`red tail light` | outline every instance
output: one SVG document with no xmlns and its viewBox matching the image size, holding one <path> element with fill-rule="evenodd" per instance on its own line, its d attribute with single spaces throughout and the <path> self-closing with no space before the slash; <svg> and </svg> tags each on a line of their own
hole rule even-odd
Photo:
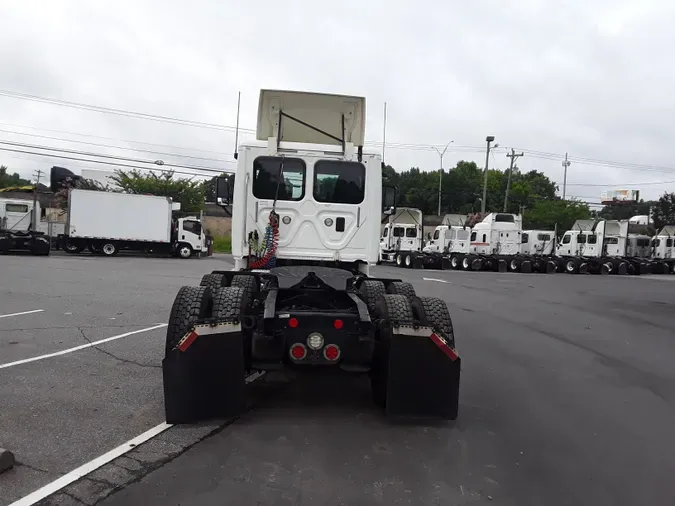
<svg viewBox="0 0 675 506">
<path fill-rule="evenodd" d="M 290 354 L 293 359 L 297 360 L 301 360 L 305 358 L 307 354 L 307 350 L 306 350 L 305 346 L 299 343 L 295 343 L 297 344 L 292 345 L 290 349 Z"/>
<path fill-rule="evenodd" d="M 340 350 L 338 346 L 333 344 L 328 344 L 324 349 L 324 356 L 327 360 L 332 361 L 336 361 L 340 356 Z"/>
<path fill-rule="evenodd" d="M 299 321 L 295 318 L 290 318 L 288 322 L 289 327 L 293 328 L 297 328 L 299 324 Z"/>
<path fill-rule="evenodd" d="M 343 326 L 344 324 L 342 320 L 338 319 L 336 319 L 333 324 L 335 329 L 339 330 L 344 327 Z"/>
</svg>

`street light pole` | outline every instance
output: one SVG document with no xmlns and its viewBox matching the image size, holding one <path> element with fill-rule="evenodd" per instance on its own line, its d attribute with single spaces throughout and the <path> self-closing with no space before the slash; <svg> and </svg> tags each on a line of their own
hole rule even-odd
<svg viewBox="0 0 675 506">
<path fill-rule="evenodd" d="M 449 141 L 446 145 L 442 152 L 435 147 L 434 148 L 439 155 L 440 159 L 439 181 L 438 200 L 438 215 L 440 218 L 441 214 L 442 188 L 443 163 L 443 157 L 450 144 L 455 141 Z"/>
<path fill-rule="evenodd" d="M 563 192 L 562 199 L 565 200 L 566 192 L 567 168 L 571 165 L 571 163 L 568 159 L 568 153 L 565 154 L 565 159 L 562 163 L 562 165 L 564 169 L 564 173 Z"/>
<path fill-rule="evenodd" d="M 484 173 L 484 178 L 483 193 L 481 205 L 481 213 L 485 213 L 486 205 L 487 192 L 488 170 L 489 163 L 490 143 L 495 140 L 494 136 L 487 136 L 486 139 L 487 146 L 486 153 L 486 159 Z"/>
</svg>

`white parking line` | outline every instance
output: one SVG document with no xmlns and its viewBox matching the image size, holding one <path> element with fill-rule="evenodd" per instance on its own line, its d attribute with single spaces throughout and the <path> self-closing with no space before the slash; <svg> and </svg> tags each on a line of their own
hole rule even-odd
<svg viewBox="0 0 675 506">
<path fill-rule="evenodd" d="M 449 281 L 441 279 L 433 278 L 428 278 L 424 277 L 421 279 L 428 281 L 433 281 L 443 283 L 450 283 Z"/>
<path fill-rule="evenodd" d="M 163 323 L 150 327 L 132 331 L 96 341 L 95 341 L 57 352 L 20 360 L 4 364 L 0 364 L 0 369 L 6 368 L 36 361 L 63 355 L 102 344 L 103 343 L 120 339 L 136 334 L 146 332 L 168 326 L 164 323 Z"/>
<path fill-rule="evenodd" d="M 174 425 L 163 422 L 156 426 L 126 442 L 114 449 L 88 462 L 50 483 L 9 505 L 10 506 L 31 506 L 45 498 L 57 492 L 76 481 L 115 459 L 127 453 L 135 448 L 169 429 Z M 265 374 L 263 370 L 249 376 L 245 379 L 246 383 L 251 383 Z"/>
<path fill-rule="evenodd" d="M 0 315 L 0 318 L 4 318 L 8 317 L 17 316 L 35 313 L 42 312 L 46 311 L 43 309 L 36 309 L 38 310 L 34 310 L 22 312 Z"/>
</svg>

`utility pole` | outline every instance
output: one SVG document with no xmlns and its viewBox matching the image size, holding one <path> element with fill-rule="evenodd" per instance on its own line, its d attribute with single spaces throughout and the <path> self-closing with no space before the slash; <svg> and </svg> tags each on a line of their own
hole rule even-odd
<svg viewBox="0 0 675 506">
<path fill-rule="evenodd" d="M 40 181 L 41 175 L 44 173 L 40 170 L 37 170 L 35 174 L 36 180 L 33 197 L 33 215 L 32 230 L 37 232 L 37 225 L 39 217 L 37 213 L 38 191 L 38 186 Z"/>
<path fill-rule="evenodd" d="M 568 160 L 568 153 L 565 154 L 565 159 L 562 163 L 562 165 L 564 169 L 564 173 L 563 192 L 562 199 L 565 200 L 566 192 L 566 187 L 567 171 L 568 167 L 572 164 Z"/>
<path fill-rule="evenodd" d="M 442 188 L 443 162 L 443 157 L 450 144 L 455 141 L 449 141 L 446 145 L 442 152 L 435 147 L 434 148 L 440 157 L 439 185 L 438 196 L 438 216 L 441 217 L 441 210 Z"/>
<path fill-rule="evenodd" d="M 481 213 L 485 213 L 486 208 L 487 192 L 488 171 L 489 161 L 490 147 L 490 143 L 495 140 L 494 136 L 487 136 L 486 139 L 487 146 L 486 153 L 486 159 L 484 173 L 484 178 L 483 193 L 481 205 Z"/>
<path fill-rule="evenodd" d="M 517 153 L 515 151 L 512 147 L 511 149 L 511 153 L 507 153 L 506 156 L 510 158 L 510 166 L 508 174 L 503 211 L 505 213 L 507 212 L 508 200 L 513 169 L 515 160 L 519 157 L 525 156 L 523 152 Z"/>
</svg>

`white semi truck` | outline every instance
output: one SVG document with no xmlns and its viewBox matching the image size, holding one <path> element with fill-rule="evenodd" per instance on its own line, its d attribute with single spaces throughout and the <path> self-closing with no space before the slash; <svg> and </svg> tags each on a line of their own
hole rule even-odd
<svg viewBox="0 0 675 506">
<path fill-rule="evenodd" d="M 68 199 L 68 215 L 65 233 L 60 239 L 62 247 L 66 252 L 76 254 L 86 249 L 93 253 L 108 256 L 115 256 L 122 250 L 172 254 L 184 258 L 189 258 L 206 250 L 206 240 L 202 224 L 198 218 L 174 218 L 173 213 L 180 206 L 167 197 L 76 189 L 70 189 Z"/>
<path fill-rule="evenodd" d="M 215 271 L 205 275 L 200 286 L 181 287 L 170 311 L 163 364 L 165 410 L 168 423 L 187 423 L 214 417 L 238 416 L 245 408 L 245 377 L 254 372 L 291 369 L 299 372 L 330 368 L 369 375 L 374 401 L 390 415 L 457 418 L 460 366 L 448 305 L 439 298 L 418 296 L 413 286 L 397 279 L 370 277 L 370 269 L 378 262 L 381 215 L 395 213 L 395 188 L 383 187 L 381 156 L 363 151 L 365 131 L 365 99 L 361 97 L 285 91 L 261 90 L 256 139 L 240 146 L 233 196 L 218 185 L 222 205 L 232 202 L 232 246 L 235 269 Z"/>
<path fill-rule="evenodd" d="M 27 251 L 34 255 L 49 255 L 51 248 L 50 239 L 41 228 L 40 218 L 41 214 L 39 202 L 33 202 L 32 200 L 0 198 L 0 253 Z"/>
<path fill-rule="evenodd" d="M 382 230 L 380 241 L 380 255 L 379 262 L 394 263 L 399 267 L 412 267 L 415 258 L 422 251 L 423 233 L 423 215 L 421 210 L 413 208 L 398 208 L 395 215 L 387 215 L 387 221 Z"/>
</svg>

